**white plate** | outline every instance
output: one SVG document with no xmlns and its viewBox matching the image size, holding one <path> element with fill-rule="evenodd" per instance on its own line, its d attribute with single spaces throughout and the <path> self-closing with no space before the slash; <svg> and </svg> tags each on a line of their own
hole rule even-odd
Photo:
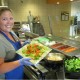
<svg viewBox="0 0 80 80">
<path fill-rule="evenodd" d="M 32 45 L 37 44 L 43 48 L 41 49 L 45 49 L 43 51 L 45 52 L 41 53 L 40 57 L 38 57 L 37 61 L 36 59 L 32 60 L 34 59 L 29 60 L 34 64 L 36 65 L 38 63 L 49 53 L 52 49 L 48 47 L 43 45 L 37 41 L 32 41 L 31 43 L 24 46 L 17 51 L 15 52 L 18 54 L 22 56 L 22 57 L 31 58 L 33 57 L 29 55 L 28 56 L 22 52 L 24 51 L 22 50 L 27 50 L 27 46 L 31 44 Z"/>
</svg>

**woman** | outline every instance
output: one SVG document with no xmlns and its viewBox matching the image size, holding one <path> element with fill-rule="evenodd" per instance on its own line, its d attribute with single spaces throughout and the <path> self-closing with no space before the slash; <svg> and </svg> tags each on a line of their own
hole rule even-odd
<svg viewBox="0 0 80 80">
<path fill-rule="evenodd" d="M 14 79 L 18 80 L 19 79 L 23 79 L 23 65 L 27 65 L 28 66 L 33 65 L 29 60 L 31 59 L 28 58 L 23 58 L 14 52 L 16 52 L 16 50 L 17 50 L 22 47 L 21 46 L 19 39 L 15 36 L 16 35 L 12 32 L 11 31 L 14 25 L 14 19 L 12 13 L 12 11 L 8 8 L 3 8 L 1 9 L 0 10 L 0 78 L 3 79 L 4 78 L 8 80 L 9 78 L 9 80 L 12 79 L 10 80 Z"/>
</svg>

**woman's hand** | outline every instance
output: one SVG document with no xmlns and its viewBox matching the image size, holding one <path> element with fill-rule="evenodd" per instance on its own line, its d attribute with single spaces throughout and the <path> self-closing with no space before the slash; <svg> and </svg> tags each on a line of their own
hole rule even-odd
<svg viewBox="0 0 80 80">
<path fill-rule="evenodd" d="M 24 65 L 28 66 L 35 65 L 30 62 L 30 60 L 32 59 L 28 58 L 23 58 L 19 60 L 20 65 Z"/>
<path fill-rule="evenodd" d="M 22 45 L 23 46 L 27 44 L 30 44 L 31 40 L 30 42 L 30 39 L 26 40 Z"/>
</svg>

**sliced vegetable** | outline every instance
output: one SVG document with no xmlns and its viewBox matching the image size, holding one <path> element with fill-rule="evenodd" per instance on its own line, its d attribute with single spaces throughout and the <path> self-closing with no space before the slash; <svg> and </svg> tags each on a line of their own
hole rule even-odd
<svg viewBox="0 0 80 80">
<path fill-rule="evenodd" d="M 39 59 L 40 56 L 44 53 L 45 53 L 46 49 L 47 50 L 49 49 L 45 46 L 42 46 L 35 43 L 31 44 L 28 44 L 25 49 L 22 49 L 22 53 L 26 55 L 26 56 L 30 56 L 31 58 L 36 60 Z"/>
</svg>

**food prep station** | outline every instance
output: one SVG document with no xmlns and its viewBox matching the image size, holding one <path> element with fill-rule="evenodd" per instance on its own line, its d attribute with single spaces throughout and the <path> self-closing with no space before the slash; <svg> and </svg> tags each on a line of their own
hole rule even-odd
<svg viewBox="0 0 80 80">
<path fill-rule="evenodd" d="M 27 67 L 29 66 L 24 66 L 24 68 L 25 78 L 37 80 L 42 79 L 40 80 L 49 79 L 55 79 L 59 80 L 60 79 L 65 80 L 63 79 L 68 79 L 68 78 L 65 73 L 64 66 L 64 60 L 60 63 L 52 62 L 54 63 L 50 64 L 44 60 L 46 59 L 44 58 L 39 62 L 40 63 L 35 66 L 31 66 Z M 80 55 L 80 42 L 68 39 L 63 38 L 56 36 L 50 36 L 46 35 L 46 36 L 39 37 L 39 36 L 35 38 L 31 39 L 37 41 L 42 44 L 47 46 L 53 50 L 50 52 L 55 54 L 56 53 L 60 53 L 64 55 L 66 57 L 64 58 L 75 56 L 79 57 Z"/>
</svg>

